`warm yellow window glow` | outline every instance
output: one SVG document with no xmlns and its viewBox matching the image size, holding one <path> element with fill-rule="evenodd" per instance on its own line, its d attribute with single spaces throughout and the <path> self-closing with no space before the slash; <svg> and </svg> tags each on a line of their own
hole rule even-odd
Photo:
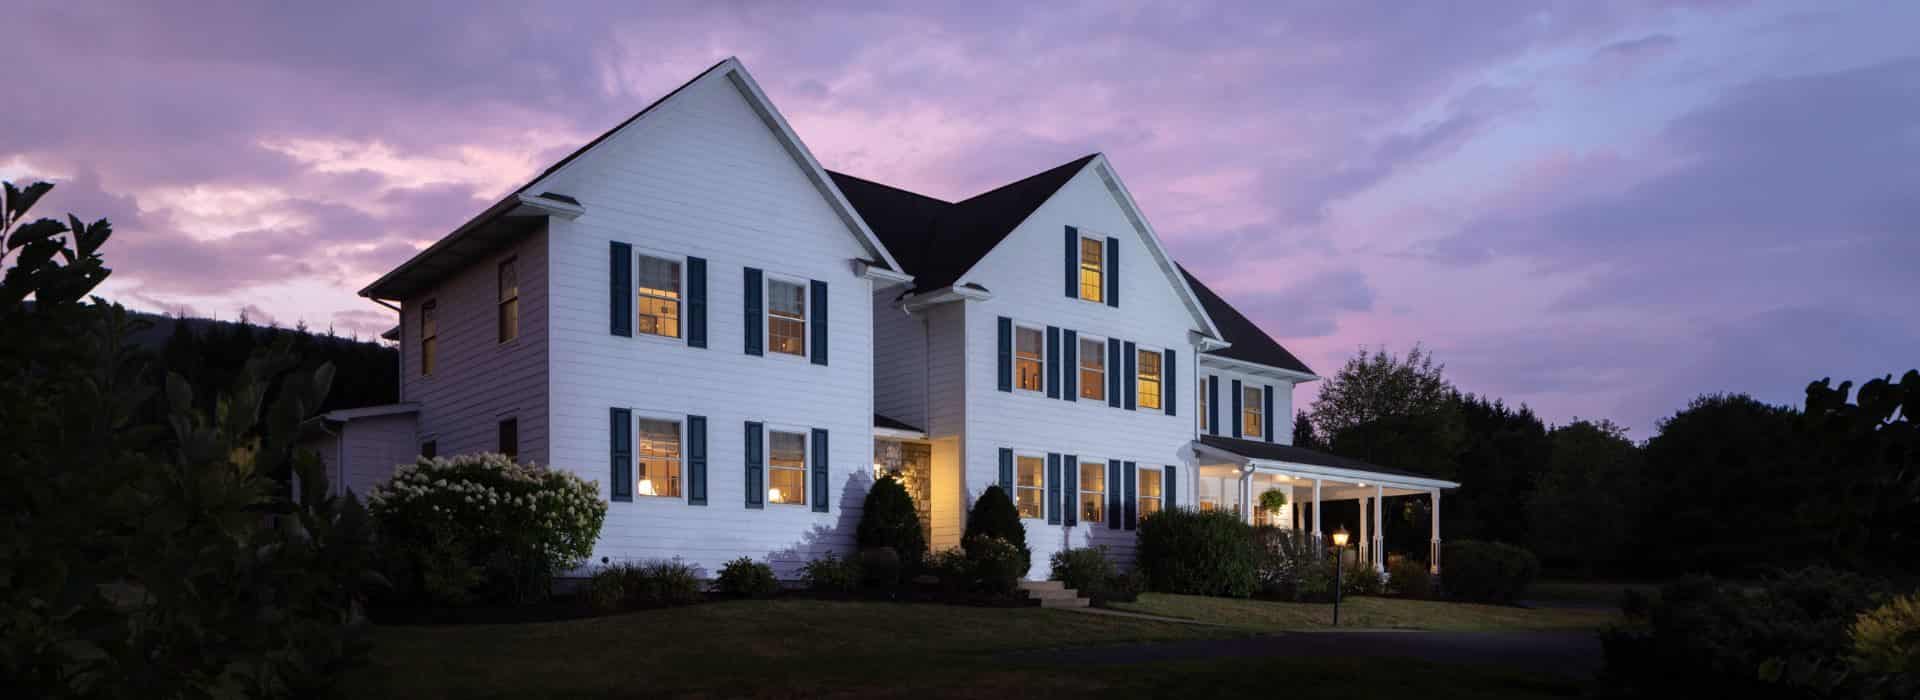
<svg viewBox="0 0 1920 700">
<path fill-rule="evenodd" d="M 1044 518 L 1044 459 L 1037 456 L 1019 456 L 1016 460 L 1016 473 L 1015 484 L 1017 509 L 1021 518 Z"/>
<path fill-rule="evenodd" d="M 1018 327 L 1016 331 L 1015 364 L 1015 384 L 1019 389 L 1031 391 L 1040 391 L 1043 368 L 1042 355 L 1044 340 L 1043 332 L 1038 328 Z"/>
<path fill-rule="evenodd" d="M 1104 251 L 1102 241 L 1092 238 L 1082 238 L 1080 245 L 1080 298 L 1091 301 L 1103 301 L 1104 285 Z"/>
<path fill-rule="evenodd" d="M 638 330 L 642 333 L 675 338 L 681 336 L 681 267 L 678 261 L 641 256 L 637 268 L 637 286 Z"/>
<path fill-rule="evenodd" d="M 1242 410 L 1242 432 L 1244 437 L 1253 438 L 1263 437 L 1264 421 L 1264 391 L 1259 387 L 1243 387 Z"/>
<path fill-rule="evenodd" d="M 1138 350 L 1136 369 L 1137 375 L 1137 407 L 1145 409 L 1160 409 L 1162 405 L 1161 387 L 1162 357 L 1158 351 Z"/>
<path fill-rule="evenodd" d="M 768 502 L 778 504 L 792 504 L 803 505 L 807 503 L 805 448 L 806 439 L 805 434 L 770 431 L 768 435 L 769 454 L 768 459 Z"/>
<path fill-rule="evenodd" d="M 428 300 L 423 304 L 420 317 L 421 337 L 421 374 L 430 375 L 434 372 L 437 346 L 437 300 Z"/>
<path fill-rule="evenodd" d="M 1083 339 L 1078 340 L 1079 350 L 1079 394 L 1081 398 L 1097 401 L 1105 401 L 1106 385 L 1105 356 L 1105 343 L 1097 339 Z"/>
<path fill-rule="evenodd" d="M 640 419 L 638 423 L 637 476 L 636 493 L 645 496 L 679 497 L 680 493 L 681 465 L 681 449 L 680 424 L 675 421 Z"/>
<path fill-rule="evenodd" d="M 1209 430 L 1207 385 L 1204 377 L 1197 377 L 1198 391 L 1198 408 L 1197 412 L 1199 419 L 1199 426 L 1201 431 L 1205 431 Z"/>
<path fill-rule="evenodd" d="M 806 289 L 804 285 L 775 280 L 768 282 L 768 349 L 773 352 L 804 356 L 806 352 Z"/>
<path fill-rule="evenodd" d="M 1087 460 L 1079 464 L 1080 521 L 1084 523 L 1098 523 L 1103 522 L 1106 500 L 1106 465 L 1104 461 L 1096 460 Z"/>
<path fill-rule="evenodd" d="M 1138 515 L 1143 517 L 1161 510 L 1163 505 L 1163 472 L 1158 468 L 1144 468 L 1139 470 L 1137 487 L 1138 503 L 1137 511 Z"/>
<path fill-rule="evenodd" d="M 517 258 L 510 258 L 498 265 L 497 326 L 497 341 L 504 343 L 518 338 L 519 320 L 517 265 Z"/>
</svg>

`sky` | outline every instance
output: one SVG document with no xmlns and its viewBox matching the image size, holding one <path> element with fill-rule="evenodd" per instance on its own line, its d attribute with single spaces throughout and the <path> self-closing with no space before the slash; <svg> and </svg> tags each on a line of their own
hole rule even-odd
<svg viewBox="0 0 1920 700">
<path fill-rule="evenodd" d="M 0 178 L 56 182 L 37 212 L 113 221 L 106 296 L 136 308 L 378 335 L 393 316 L 354 292 L 558 159 L 721 58 L 738 56 L 825 167 L 955 200 L 1096 151 L 1106 153 L 1173 255 L 1324 376 L 1362 348 L 1428 348 L 1460 389 L 1529 406 L 1550 422 L 1609 417 L 1641 440 L 1695 395 L 1733 391 L 1796 406 L 1812 379 L 1862 379 L 1920 367 L 1920 41 L 1920 2 L 1045 3 L 882 4 L 701 2 L 115 3 L 1 1 L 9 104 L 0 108 Z M 1309 405 L 1318 385 L 1305 384 L 1295 401 Z"/>
</svg>

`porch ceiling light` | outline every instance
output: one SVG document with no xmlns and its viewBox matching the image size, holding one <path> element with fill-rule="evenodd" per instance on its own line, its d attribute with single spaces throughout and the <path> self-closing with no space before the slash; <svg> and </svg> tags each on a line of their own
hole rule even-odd
<svg viewBox="0 0 1920 700">
<path fill-rule="evenodd" d="M 1342 526 L 1332 534 L 1332 541 L 1336 548 L 1344 548 L 1348 543 L 1350 539 L 1350 533 Z"/>
</svg>

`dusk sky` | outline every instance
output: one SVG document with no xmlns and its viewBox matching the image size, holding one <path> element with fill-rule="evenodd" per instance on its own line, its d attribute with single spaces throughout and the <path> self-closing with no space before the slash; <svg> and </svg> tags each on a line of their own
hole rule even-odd
<svg viewBox="0 0 1920 700">
<path fill-rule="evenodd" d="M 722 58 L 738 55 L 824 166 L 939 197 L 959 199 L 1095 151 L 1105 152 L 1175 256 L 1325 376 L 1362 346 L 1428 346 L 1461 389 L 1530 405 L 1550 421 L 1607 416 L 1645 440 L 1658 420 L 1702 392 L 1741 392 L 1796 405 L 1808 380 L 1898 374 L 1920 363 L 1920 2 L 1676 2 L 1414 3 L 1298 3 L 1300 11 L 1194 3 L 967 3 L 945 12 L 726 3 L 102 3 L 5 1 L 7 97 L 0 119 L 0 178 L 56 181 L 37 213 L 112 219 L 107 295 L 136 308 L 334 328 L 370 337 L 393 324 L 392 314 L 353 293 L 568 152 Z"/>
</svg>

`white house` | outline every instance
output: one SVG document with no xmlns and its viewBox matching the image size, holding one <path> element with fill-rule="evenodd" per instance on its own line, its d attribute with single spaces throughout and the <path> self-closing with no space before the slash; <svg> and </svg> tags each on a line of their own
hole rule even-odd
<svg viewBox="0 0 1920 700">
<path fill-rule="evenodd" d="M 1039 579 L 1049 554 L 1063 547 L 1104 544 L 1128 561 L 1139 517 L 1167 507 L 1225 508 L 1318 531 L 1317 518 L 1253 511 L 1259 491 L 1287 488 L 1296 503 L 1430 492 L 1458 485 L 1288 446 L 1292 386 L 1315 378 L 1310 370 L 1173 261 L 1105 156 L 1092 155 L 959 202 L 947 202 L 823 169 L 738 61 L 728 58 L 564 159 L 360 292 L 400 315 L 401 403 L 322 415 L 319 447 L 342 487 L 362 492 L 411 456 L 497 450 L 596 480 L 611 505 L 595 556 L 621 560 L 679 557 L 709 571 L 740 555 L 771 561 L 784 576 L 823 551 L 850 552 L 862 498 L 877 473 L 897 473 L 915 494 L 935 548 L 956 546 L 971 502 L 991 484 L 1009 489 L 1025 518 Z"/>
</svg>

